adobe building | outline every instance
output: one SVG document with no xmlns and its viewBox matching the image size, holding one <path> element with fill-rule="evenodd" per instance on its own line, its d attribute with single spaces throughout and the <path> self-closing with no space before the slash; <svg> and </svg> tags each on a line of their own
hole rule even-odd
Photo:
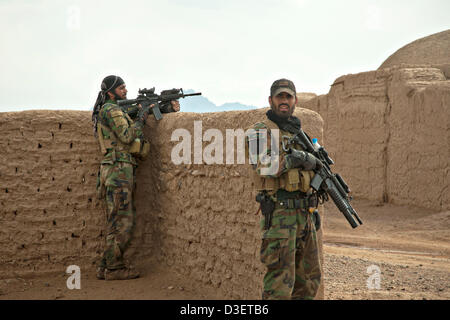
<svg viewBox="0 0 450 320">
<path fill-rule="evenodd" d="M 438 210 L 446 210 L 450 209 L 450 56 L 450 29 L 415 41 L 401 48 L 387 59 L 377 70 L 342 76 L 335 80 L 328 94 L 317 96 L 299 95 L 299 106 L 319 112 L 324 121 L 324 143 L 336 162 L 336 170 L 346 176 L 355 196 L 382 202 L 416 206 Z"/>
</svg>

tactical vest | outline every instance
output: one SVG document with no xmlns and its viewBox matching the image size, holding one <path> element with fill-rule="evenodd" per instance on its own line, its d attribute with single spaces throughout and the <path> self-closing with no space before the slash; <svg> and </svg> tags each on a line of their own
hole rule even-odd
<svg viewBox="0 0 450 320">
<path fill-rule="evenodd" d="M 111 153 L 113 162 L 118 161 L 130 162 L 136 164 L 134 157 L 145 159 L 149 152 L 149 143 L 144 139 L 137 138 L 130 144 L 126 144 L 120 141 L 112 130 L 108 126 L 103 124 L 99 121 L 97 124 L 97 129 L 100 147 L 102 154 L 105 156 Z M 121 124 L 131 126 L 133 123 L 132 119 L 128 115 L 128 114 L 119 110 L 112 110 L 110 115 L 114 118 L 117 117 L 116 123 L 117 127 Z"/>
<path fill-rule="evenodd" d="M 314 171 L 303 171 L 296 168 L 287 171 L 277 178 L 265 177 L 257 174 L 253 174 L 254 178 L 254 187 L 259 192 L 264 190 L 273 193 L 280 189 L 290 192 L 299 191 L 306 193 L 311 190 L 310 184 L 311 180 L 314 176 Z M 290 138 L 294 136 L 294 134 L 280 129 L 276 123 L 268 119 L 265 120 L 259 123 L 265 124 L 267 128 L 267 135 L 269 138 L 271 130 L 278 129 L 279 131 L 279 140 L 278 147 L 280 159 L 288 154 L 283 150 L 282 137 L 286 136 Z M 288 146 L 298 150 L 303 150 L 299 144 L 295 144 Z"/>
</svg>

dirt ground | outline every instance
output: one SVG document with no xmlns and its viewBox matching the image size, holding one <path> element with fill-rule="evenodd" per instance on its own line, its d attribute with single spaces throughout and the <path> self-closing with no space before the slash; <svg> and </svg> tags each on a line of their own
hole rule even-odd
<svg viewBox="0 0 450 320">
<path fill-rule="evenodd" d="M 345 219 L 330 202 L 325 205 L 324 234 L 324 266 L 325 300 L 353 299 L 412 299 L 416 300 L 431 299 L 448 300 L 450 295 L 450 211 L 436 212 L 419 208 L 374 203 L 364 200 L 357 200 L 352 203 L 365 224 L 352 230 Z M 68 275 L 64 273 L 54 274 L 32 279 L 0 279 L 0 300 L 17 299 L 151 299 L 160 300 L 225 299 L 216 294 L 213 288 L 201 287 L 185 278 L 142 261 L 136 265 L 141 272 L 141 278 L 127 281 L 101 281 L 95 279 L 94 271 L 81 273 L 81 290 L 70 290 L 65 286 Z"/>
</svg>

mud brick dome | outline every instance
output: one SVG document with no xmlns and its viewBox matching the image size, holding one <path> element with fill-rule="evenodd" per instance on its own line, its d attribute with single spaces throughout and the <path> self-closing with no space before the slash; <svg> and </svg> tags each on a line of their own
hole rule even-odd
<svg viewBox="0 0 450 320">
<path fill-rule="evenodd" d="M 443 64 L 450 64 L 450 30 L 446 30 L 414 41 L 398 50 L 382 63 L 379 69 L 387 68 L 403 64 L 417 64 L 415 65 L 424 64 L 436 65 Z"/>
</svg>

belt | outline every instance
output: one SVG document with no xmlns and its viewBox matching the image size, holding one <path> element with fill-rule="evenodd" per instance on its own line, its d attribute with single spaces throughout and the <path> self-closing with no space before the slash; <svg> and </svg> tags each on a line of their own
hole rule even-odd
<svg viewBox="0 0 450 320">
<path fill-rule="evenodd" d="M 304 198 L 300 199 L 283 199 L 285 200 L 275 202 L 275 208 L 294 209 L 308 209 L 310 206 L 310 202 L 309 198 Z"/>
<path fill-rule="evenodd" d="M 137 164 L 136 159 L 130 153 L 119 151 L 117 151 L 111 148 L 108 148 L 105 157 L 108 161 L 112 161 L 113 164 L 117 161 L 122 162 L 127 162 L 131 163 L 135 165 Z"/>
<path fill-rule="evenodd" d="M 298 199 L 307 198 L 308 196 L 307 194 L 300 191 L 289 192 L 282 189 L 278 189 L 276 193 L 276 198 L 281 201 L 287 199 Z"/>
</svg>

